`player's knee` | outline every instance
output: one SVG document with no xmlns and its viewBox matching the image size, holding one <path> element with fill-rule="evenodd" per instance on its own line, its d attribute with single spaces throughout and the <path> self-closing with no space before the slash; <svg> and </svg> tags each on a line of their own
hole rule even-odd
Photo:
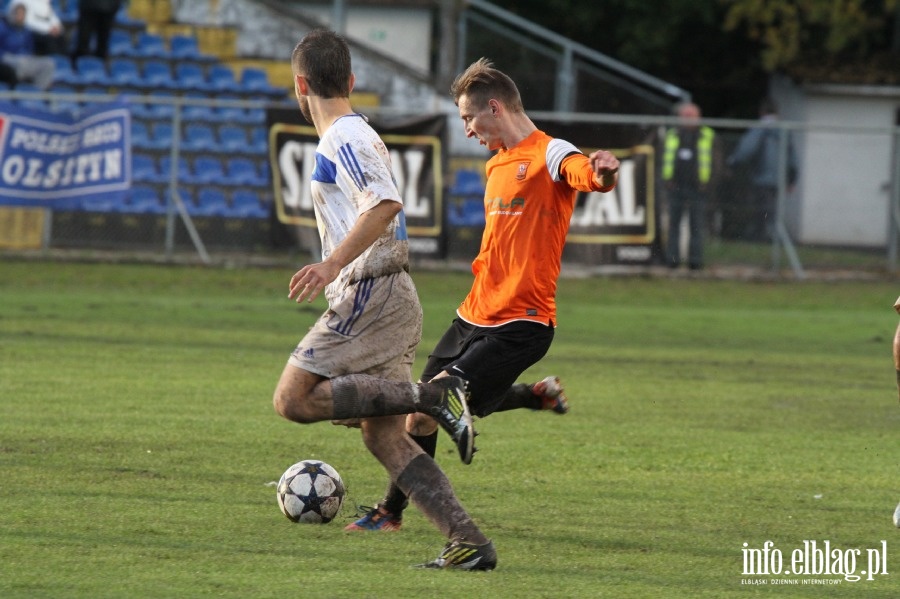
<svg viewBox="0 0 900 599">
<path fill-rule="evenodd" d="M 273 407 L 278 414 L 286 419 L 297 423 L 306 424 L 320 421 L 307 408 L 307 402 L 304 402 L 301 398 L 287 390 L 278 387 L 273 397 Z"/>
<path fill-rule="evenodd" d="M 406 430 L 408 434 L 418 436 L 426 436 L 432 434 L 438 427 L 437 422 L 429 416 L 423 413 L 413 413 L 406 416 Z"/>
</svg>

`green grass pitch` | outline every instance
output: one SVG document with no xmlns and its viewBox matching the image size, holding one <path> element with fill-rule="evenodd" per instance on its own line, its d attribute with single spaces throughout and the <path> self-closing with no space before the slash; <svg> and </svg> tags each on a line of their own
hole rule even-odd
<svg viewBox="0 0 900 599">
<path fill-rule="evenodd" d="M 286 299 L 290 269 L 220 269 L 174 266 L 89 264 L 7 260 L 0 262 L 0 598 L 77 597 L 515 598 L 900 597 L 900 533 L 890 521 L 900 495 L 900 414 L 889 346 L 898 320 L 891 307 L 900 286 L 890 282 L 752 282 L 655 278 L 563 279 L 558 292 L 559 324 L 550 354 L 523 378 L 560 374 L 571 400 L 571 414 L 505 412 L 478 421 L 480 450 L 471 466 L 461 465 L 445 435 L 439 440 L 438 459 L 467 508 L 498 547 L 499 567 L 489 573 L 414 570 L 410 565 L 435 558 L 444 540 L 416 510 L 408 511 L 402 532 L 387 534 L 345 534 L 356 505 L 378 501 L 386 483 L 382 469 L 365 450 L 356 431 L 324 423 L 303 427 L 280 419 L 271 408 L 271 395 L 289 352 L 324 307 L 323 299 L 300 307 Z M 337 468 L 348 487 L 347 502 L 335 522 L 319 526 L 292 524 L 278 511 L 273 483 L 290 464 L 304 458 L 323 459 Z M 752 576 L 745 573 L 747 549 L 762 549 L 767 540 L 784 557 L 784 570 L 807 540 L 839 550 L 839 568 L 859 549 L 856 572 L 866 569 L 869 549 L 887 557 L 878 575 L 852 582 L 839 575 Z M 416 374 L 469 286 L 469 275 L 415 271 L 426 315 Z"/>
</svg>

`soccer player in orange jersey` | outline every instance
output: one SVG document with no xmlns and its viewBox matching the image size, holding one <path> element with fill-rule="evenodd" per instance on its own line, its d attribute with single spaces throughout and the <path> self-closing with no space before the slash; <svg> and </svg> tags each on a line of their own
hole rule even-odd
<svg viewBox="0 0 900 599">
<path fill-rule="evenodd" d="M 515 383 L 518 377 L 545 355 L 551 344 L 556 324 L 555 298 L 563 248 L 578 191 L 610 192 L 616 185 L 619 161 L 611 152 L 599 150 L 586 156 L 570 143 L 540 131 L 525 112 L 516 84 L 483 57 L 468 67 L 450 87 L 467 135 L 496 152 L 486 164 L 485 227 L 480 250 L 472 265 L 474 285 L 457 310 L 457 316 L 431 354 L 420 379 L 424 382 L 453 374 L 468 381 L 470 411 L 480 417 L 499 411 L 519 408 L 548 409 L 564 414 L 569 408 L 558 377 L 548 377 L 534 384 Z M 391 485 L 384 500 L 346 529 L 351 530 L 397 530 L 407 499 L 395 485 Z M 407 417 L 407 430 L 429 455 L 435 456 L 437 425 L 427 416 L 418 414 Z"/>
</svg>

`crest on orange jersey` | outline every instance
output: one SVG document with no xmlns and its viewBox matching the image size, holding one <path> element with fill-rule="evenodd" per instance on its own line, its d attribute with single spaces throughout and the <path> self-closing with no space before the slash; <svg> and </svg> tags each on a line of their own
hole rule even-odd
<svg viewBox="0 0 900 599">
<path fill-rule="evenodd" d="M 531 162 L 521 162 L 518 167 L 516 178 L 518 180 L 524 180 L 526 177 L 527 169 Z"/>
</svg>

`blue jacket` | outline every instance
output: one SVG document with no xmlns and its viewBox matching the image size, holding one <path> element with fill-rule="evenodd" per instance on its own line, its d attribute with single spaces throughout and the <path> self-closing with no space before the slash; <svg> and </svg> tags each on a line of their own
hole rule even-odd
<svg viewBox="0 0 900 599">
<path fill-rule="evenodd" d="M 17 54 L 34 55 L 34 40 L 32 32 L 24 27 L 17 27 L 13 25 L 5 18 L 0 19 L 0 57 L 4 54 Z"/>
</svg>

